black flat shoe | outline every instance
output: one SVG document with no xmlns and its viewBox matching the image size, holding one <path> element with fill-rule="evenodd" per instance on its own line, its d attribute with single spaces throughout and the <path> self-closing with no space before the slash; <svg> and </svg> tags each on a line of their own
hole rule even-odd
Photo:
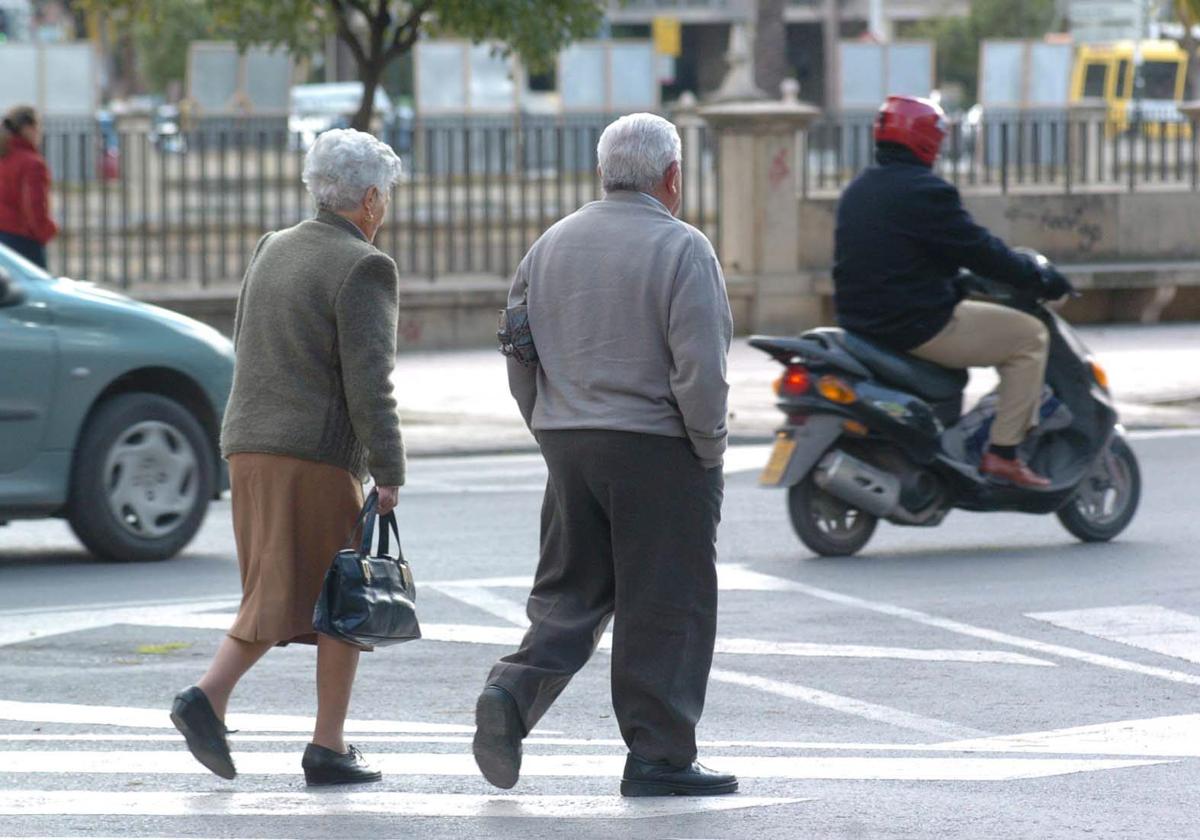
<svg viewBox="0 0 1200 840">
<path fill-rule="evenodd" d="M 672 795 L 695 796 L 730 794 L 738 791 L 738 781 L 735 775 L 712 771 L 695 761 L 685 767 L 677 767 L 661 762 L 648 762 L 630 753 L 627 759 L 620 788 L 621 795 L 629 797 L 667 796 Z"/>
<path fill-rule="evenodd" d="M 216 715 L 206 695 L 197 686 L 190 686 L 175 697 L 170 716 L 171 721 L 184 737 L 191 753 L 200 763 L 215 774 L 225 779 L 233 779 L 237 775 L 226 738 L 227 730 L 224 724 Z"/>
<path fill-rule="evenodd" d="M 473 742 L 473 752 L 476 763 L 486 780 L 495 786 L 504 789 L 511 789 L 518 782 L 522 756 L 522 740 L 525 734 L 524 726 L 515 700 L 506 690 L 498 686 L 487 686 L 477 700 L 476 713 L 476 731 Z"/>
<path fill-rule="evenodd" d="M 367 764 L 360 751 L 354 746 L 348 746 L 348 752 L 344 754 L 310 743 L 304 752 L 302 766 L 308 786 L 322 786 L 379 782 L 382 777 L 381 771 L 373 769 Z"/>
</svg>

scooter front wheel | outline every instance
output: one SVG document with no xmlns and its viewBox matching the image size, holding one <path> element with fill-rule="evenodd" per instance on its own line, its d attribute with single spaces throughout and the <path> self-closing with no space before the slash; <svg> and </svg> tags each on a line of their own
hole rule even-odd
<svg viewBox="0 0 1200 840">
<path fill-rule="evenodd" d="M 1135 454 L 1123 438 L 1114 437 L 1107 451 L 1097 462 L 1092 472 L 1081 484 L 1076 494 L 1057 514 L 1060 521 L 1071 534 L 1085 542 L 1098 542 L 1112 540 L 1127 527 L 1135 514 L 1140 499 L 1141 483 L 1140 472 Z"/>
<path fill-rule="evenodd" d="M 818 555 L 836 557 L 853 555 L 862 549 L 871 539 L 878 523 L 877 516 L 853 507 L 828 493 L 816 485 L 811 474 L 800 483 L 789 488 L 788 507 L 792 526 L 803 544 Z"/>
</svg>

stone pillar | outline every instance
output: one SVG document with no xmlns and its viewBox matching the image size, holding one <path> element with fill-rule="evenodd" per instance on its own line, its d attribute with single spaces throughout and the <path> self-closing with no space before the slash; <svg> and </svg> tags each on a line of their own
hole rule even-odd
<svg viewBox="0 0 1200 840">
<path fill-rule="evenodd" d="M 1084 99 L 1070 104 L 1068 108 L 1068 140 L 1071 165 L 1070 179 L 1072 183 L 1095 183 L 1104 180 L 1105 173 L 1097 171 L 1101 145 L 1106 142 L 1108 112 L 1108 103 L 1102 99 Z M 1086 159 L 1086 170 L 1080 161 Z"/>
<path fill-rule="evenodd" d="M 720 182 L 720 241 L 722 265 L 731 282 L 749 282 L 754 288 L 751 323 L 738 325 L 740 331 L 793 333 L 819 323 L 821 307 L 811 279 L 800 272 L 799 233 L 802 135 L 820 112 L 813 106 L 797 101 L 798 83 L 787 79 L 782 101 L 727 102 L 701 108 L 700 114 L 717 133 Z"/>
</svg>

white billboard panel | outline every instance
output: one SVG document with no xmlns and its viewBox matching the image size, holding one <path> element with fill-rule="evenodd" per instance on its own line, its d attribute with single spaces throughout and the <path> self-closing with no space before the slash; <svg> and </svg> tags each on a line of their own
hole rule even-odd
<svg viewBox="0 0 1200 840">
<path fill-rule="evenodd" d="M 610 47 L 610 99 L 608 111 L 651 111 L 658 107 L 659 91 L 656 56 L 652 42 L 613 42 Z"/>
<path fill-rule="evenodd" d="M 1143 9 L 1143 0 L 1070 0 L 1068 11 L 1070 33 L 1075 43 L 1103 43 L 1120 40 L 1134 40 L 1142 37 Z"/>
<path fill-rule="evenodd" d="M 931 41 L 898 41 L 885 44 L 843 41 L 839 46 L 840 54 L 841 80 L 838 105 L 841 110 L 855 111 L 874 110 L 890 95 L 929 96 L 934 84 L 934 48 Z"/>
<path fill-rule="evenodd" d="M 7 43 L 0 45 L 0 92 L 0 111 L 18 104 L 30 104 L 47 116 L 91 116 L 97 108 L 98 96 L 95 55 L 90 43 L 59 43 L 53 44 Z"/>
<path fill-rule="evenodd" d="M 38 48 L 35 44 L 19 43 L 0 45 L 0 78 L 4 79 L 4 84 L 0 86 L 0 111 L 5 111 L 14 106 L 22 104 L 39 105 L 39 59 Z"/>
<path fill-rule="evenodd" d="M 1061 108 L 1068 104 L 1073 60 L 1073 46 L 1069 44 L 1046 43 L 1038 41 L 1000 40 L 988 40 L 983 42 L 980 56 L 979 101 L 985 108 Z"/>
</svg>

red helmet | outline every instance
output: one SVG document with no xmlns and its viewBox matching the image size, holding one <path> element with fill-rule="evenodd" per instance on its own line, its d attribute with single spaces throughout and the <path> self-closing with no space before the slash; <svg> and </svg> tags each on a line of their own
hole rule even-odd
<svg viewBox="0 0 1200 840">
<path fill-rule="evenodd" d="M 944 111 L 939 105 L 928 99 L 904 96 L 889 96 L 879 110 L 875 121 L 874 134 L 875 143 L 895 143 L 907 148 L 927 165 L 932 165 L 938 155 L 941 144 L 947 133 Z"/>
</svg>

